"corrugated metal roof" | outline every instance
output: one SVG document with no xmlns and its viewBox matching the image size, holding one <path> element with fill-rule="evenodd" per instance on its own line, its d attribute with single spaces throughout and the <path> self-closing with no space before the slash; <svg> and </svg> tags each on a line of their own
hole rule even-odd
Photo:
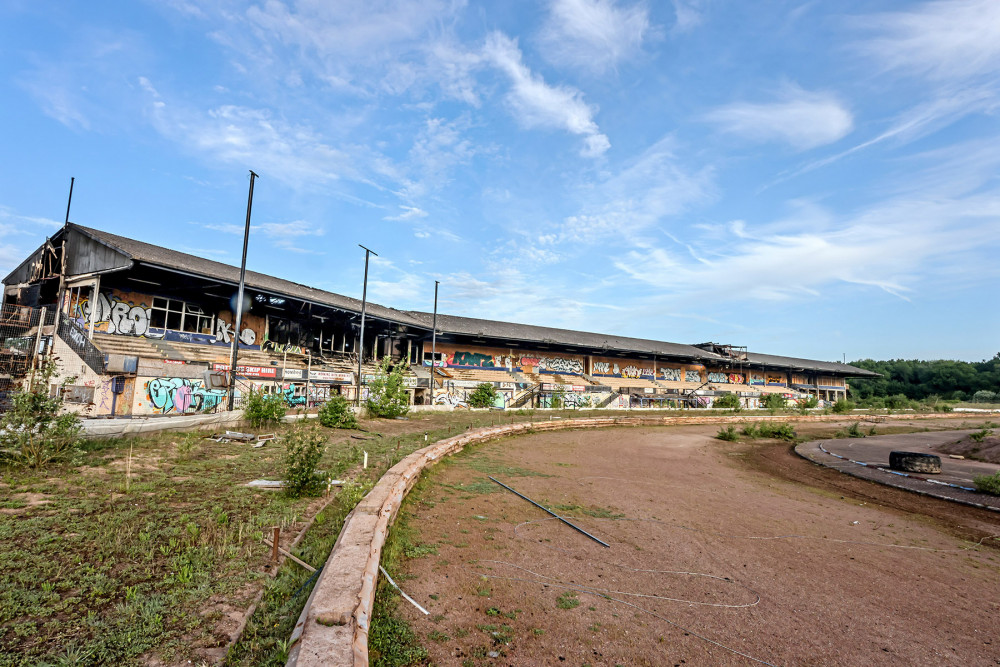
<svg viewBox="0 0 1000 667">
<path fill-rule="evenodd" d="M 207 277 L 235 285 L 239 285 L 239 268 L 215 261 L 71 223 L 73 227 L 91 237 L 115 247 L 135 261 L 147 264 Z M 360 300 L 248 270 L 245 277 L 245 284 L 250 287 L 284 296 L 288 296 L 319 304 L 359 313 L 362 305 Z M 366 316 L 429 329 L 421 322 L 415 320 L 405 312 L 368 302 L 366 306 Z"/>
<path fill-rule="evenodd" d="M 447 315 L 438 313 L 438 330 L 443 333 L 511 340 L 527 343 L 583 347 L 594 350 L 605 350 L 609 353 L 626 352 L 687 358 L 705 361 L 726 361 L 726 358 L 692 345 L 490 320 Z M 230 265 L 71 223 L 72 227 L 93 238 L 116 248 L 135 261 L 147 264 L 207 277 L 236 285 L 239 281 L 239 268 Z M 362 309 L 360 300 L 252 271 L 246 271 L 246 284 L 256 289 L 357 313 Z M 879 374 L 845 364 L 754 353 L 748 353 L 748 361 L 753 364 L 762 364 L 778 368 L 810 370 L 859 377 L 875 377 Z M 423 312 L 398 310 L 369 302 L 366 309 L 369 316 L 427 330 L 431 330 L 433 314 Z"/>
</svg>

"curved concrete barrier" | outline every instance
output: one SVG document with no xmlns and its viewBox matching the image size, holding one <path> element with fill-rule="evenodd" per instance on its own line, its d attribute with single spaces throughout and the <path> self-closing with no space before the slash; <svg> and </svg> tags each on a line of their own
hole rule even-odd
<svg viewBox="0 0 1000 667">
<path fill-rule="evenodd" d="M 408 455 L 389 470 L 348 516 L 320 577 L 299 618 L 291 639 L 293 645 L 286 666 L 293 667 L 335 666 L 352 667 L 368 667 L 368 634 L 382 549 L 389 529 L 406 495 L 424 470 L 444 457 L 461 451 L 465 446 L 509 435 L 538 431 L 619 426 L 647 426 L 720 424 L 720 414 L 701 417 L 655 417 L 649 416 L 603 417 L 527 422 L 484 428 L 442 440 Z M 735 416 L 725 421 L 741 422 L 760 421 L 813 422 L 846 421 L 842 415 L 814 416 Z M 887 419 L 912 420 L 919 415 L 892 415 Z"/>
</svg>

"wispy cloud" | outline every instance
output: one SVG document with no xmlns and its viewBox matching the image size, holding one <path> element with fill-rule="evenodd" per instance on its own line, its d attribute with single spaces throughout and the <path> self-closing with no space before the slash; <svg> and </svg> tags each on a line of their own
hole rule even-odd
<svg viewBox="0 0 1000 667">
<path fill-rule="evenodd" d="M 703 4 L 703 0 L 673 0 L 675 12 L 675 21 L 674 32 L 684 32 L 692 29 L 702 23 L 704 19 Z"/>
<path fill-rule="evenodd" d="M 641 50 L 644 39 L 650 28 L 648 11 L 644 4 L 621 5 L 613 0 L 553 0 L 550 5 L 549 16 L 542 30 L 542 44 L 545 55 L 552 62 L 591 70 L 599 73 L 615 67 L 620 62 L 632 56 Z"/>
<path fill-rule="evenodd" d="M 924 3 L 908 11 L 867 15 L 857 21 L 859 29 L 878 32 L 879 36 L 862 44 L 860 48 L 876 58 L 886 70 L 898 70 L 940 81 L 984 75 L 995 75 L 1000 65 L 1000 4 L 993 0 L 950 0 Z"/>
<path fill-rule="evenodd" d="M 297 239 L 310 236 L 323 236 L 325 232 L 323 228 L 303 220 L 297 220 L 288 222 L 265 222 L 251 225 L 251 233 L 259 234 L 267 238 L 274 247 L 298 253 L 315 254 L 324 254 L 311 248 L 303 248 L 296 245 Z M 245 229 L 245 225 L 208 223 L 199 226 L 224 233 L 243 236 Z"/>
<path fill-rule="evenodd" d="M 811 92 L 794 85 L 788 85 L 780 92 L 776 101 L 760 103 L 740 102 L 718 108 L 708 113 L 707 120 L 719 126 L 721 130 L 754 141 L 780 141 L 799 149 L 807 149 L 835 142 L 847 135 L 853 128 L 853 115 L 838 98 L 832 94 L 823 92 Z"/>
<path fill-rule="evenodd" d="M 577 214 L 569 216 L 560 222 L 554 234 L 540 237 L 542 243 L 548 238 L 553 245 L 568 242 L 592 244 L 602 244 L 610 237 L 634 238 L 642 236 L 653 226 L 674 215 L 681 213 L 694 203 L 706 200 L 714 192 L 712 168 L 691 171 L 682 166 L 675 155 L 675 141 L 670 137 L 665 137 L 651 146 L 617 173 L 598 183 L 590 184 L 585 199 L 586 203 Z"/>
<path fill-rule="evenodd" d="M 605 153 L 610 147 L 610 143 L 593 119 L 593 109 L 584 102 L 581 91 L 569 87 L 549 85 L 523 63 L 521 52 L 516 41 L 499 32 L 494 32 L 488 36 L 484 50 L 485 57 L 509 77 L 512 87 L 507 97 L 508 104 L 519 122 L 529 128 L 537 127 L 561 129 L 583 137 L 586 146 L 580 151 L 583 157 L 597 157 Z"/>
<path fill-rule="evenodd" d="M 428 217 L 428 213 L 420 208 L 401 205 L 400 207 L 403 211 L 403 212 L 394 216 L 387 216 L 382 219 L 392 221 L 404 221 Z"/>
</svg>

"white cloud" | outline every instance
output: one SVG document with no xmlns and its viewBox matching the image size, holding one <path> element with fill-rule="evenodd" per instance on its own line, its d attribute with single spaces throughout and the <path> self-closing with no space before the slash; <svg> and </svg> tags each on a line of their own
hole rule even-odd
<svg viewBox="0 0 1000 667">
<path fill-rule="evenodd" d="M 674 32 L 684 32 L 692 29 L 702 23 L 704 19 L 701 5 L 703 4 L 701 0 L 673 0 L 675 12 L 675 21 Z"/>
<path fill-rule="evenodd" d="M 862 50 L 874 55 L 886 69 L 897 69 L 939 80 L 966 78 L 977 75 L 995 75 L 1000 65 L 1000 4 L 994 0 L 950 0 L 924 3 L 909 11 L 868 15 L 858 18 L 858 27 L 879 31 L 880 36 L 862 45 Z"/>
<path fill-rule="evenodd" d="M 251 224 L 251 235 L 261 235 L 269 240 L 272 246 L 296 253 L 317 254 L 323 254 L 322 252 L 300 247 L 295 244 L 296 239 L 308 236 L 322 236 L 326 231 L 322 228 L 301 219 L 284 223 L 274 222 Z M 201 225 L 205 228 L 224 233 L 242 236 L 245 230 L 245 225 L 232 224 L 228 223 L 224 224 L 209 223 Z"/>
<path fill-rule="evenodd" d="M 584 102 L 582 92 L 569 87 L 550 86 L 538 75 L 532 72 L 523 62 L 521 53 L 516 41 L 496 31 L 488 36 L 483 56 L 509 77 L 512 87 L 507 97 L 508 103 L 520 123 L 529 128 L 539 127 L 561 129 L 584 137 L 585 146 L 580 154 L 585 157 L 598 157 L 610 148 L 610 143 L 593 119 L 593 109 Z"/>
<path fill-rule="evenodd" d="M 424 218 L 428 216 L 427 212 L 419 208 L 409 206 L 399 205 L 403 212 L 394 216 L 387 216 L 382 219 L 392 221 L 403 221 Z"/>
<path fill-rule="evenodd" d="M 778 101 L 767 103 L 734 103 L 711 111 L 707 116 L 707 120 L 720 126 L 723 131 L 756 141 L 782 141 L 798 149 L 806 149 L 835 142 L 847 135 L 853 129 L 853 119 L 851 114 L 833 94 L 806 91 L 796 86 L 788 86 L 780 93 Z"/>
<path fill-rule="evenodd" d="M 550 7 L 550 14 L 542 32 L 542 43 L 545 54 L 549 60 L 558 64 L 566 64 L 602 72 L 613 67 L 641 50 L 644 38 L 650 27 L 647 7 L 642 4 L 621 6 L 613 0 L 552 0 Z"/>
<path fill-rule="evenodd" d="M 642 236 L 653 226 L 685 210 L 694 203 L 705 200 L 712 192 L 712 170 L 706 169 L 693 173 L 680 166 L 674 154 L 674 141 L 667 136 L 651 146 L 618 173 L 589 188 L 588 201 L 577 214 L 568 217 L 559 223 L 557 234 L 548 237 L 554 243 L 571 242 L 593 244 L 602 244 L 611 236 L 627 238 Z"/>
</svg>

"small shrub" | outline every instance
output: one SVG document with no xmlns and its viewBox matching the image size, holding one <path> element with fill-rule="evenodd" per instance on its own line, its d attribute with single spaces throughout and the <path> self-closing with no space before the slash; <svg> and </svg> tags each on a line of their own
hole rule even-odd
<svg viewBox="0 0 1000 667">
<path fill-rule="evenodd" d="M 834 403 L 832 409 L 835 414 L 846 414 L 852 412 L 856 407 L 854 403 L 847 399 L 840 399 Z"/>
<path fill-rule="evenodd" d="M 498 397 L 498 393 L 493 383 L 485 382 L 478 385 L 473 392 L 468 398 L 468 402 L 471 407 L 478 408 L 487 408 L 493 406 Z"/>
<path fill-rule="evenodd" d="M 566 591 L 557 598 L 557 607 L 561 609 L 572 609 L 579 606 L 580 602 L 575 591 Z"/>
<path fill-rule="evenodd" d="M 816 408 L 818 405 L 818 398 L 815 396 L 809 396 L 808 398 L 800 400 L 797 405 L 797 408 L 800 414 L 806 414 L 809 409 Z"/>
<path fill-rule="evenodd" d="M 975 486 L 978 491 L 994 495 L 1000 495 L 1000 471 L 999 471 L 991 475 L 985 475 L 976 477 L 972 480 Z"/>
<path fill-rule="evenodd" d="M 977 432 L 970 434 L 970 438 L 977 443 L 981 443 L 988 436 L 992 435 L 993 431 L 990 429 L 985 428 Z"/>
<path fill-rule="evenodd" d="M 751 422 L 744 425 L 742 429 L 742 434 L 750 438 L 757 438 L 760 433 L 759 428 L 757 424 Z"/>
<path fill-rule="evenodd" d="M 409 394 L 403 382 L 403 363 L 392 367 L 389 358 L 383 358 L 378 372 L 368 385 L 368 397 L 365 403 L 368 414 L 373 417 L 392 418 L 405 415 L 409 412 Z"/>
<path fill-rule="evenodd" d="M 725 441 L 736 441 L 740 438 L 735 428 L 732 424 L 724 428 L 720 428 L 715 438 Z"/>
<path fill-rule="evenodd" d="M 742 402 L 738 395 L 732 393 L 728 393 L 716 398 L 713 403 L 712 407 L 722 409 L 731 409 L 735 412 L 739 412 L 742 408 Z"/>
<path fill-rule="evenodd" d="M 55 362 L 50 360 L 34 373 L 30 388 L 24 386 L 12 396 L 10 409 L 4 414 L 0 426 L 0 458 L 33 468 L 40 468 L 51 462 L 68 457 L 78 447 L 81 427 L 78 416 L 73 413 L 59 414 L 63 406 L 62 392 L 58 391 L 54 397 L 49 395 L 50 381 L 57 371 Z M 70 384 L 75 378 L 67 378 L 62 385 Z"/>
<path fill-rule="evenodd" d="M 778 439 L 789 441 L 795 440 L 797 435 L 792 426 L 786 422 L 761 422 L 757 430 L 759 437 Z"/>
<path fill-rule="evenodd" d="M 851 438 L 861 438 L 865 437 L 865 434 L 861 432 L 860 426 L 860 422 L 853 422 L 846 430 L 846 435 Z"/>
<path fill-rule="evenodd" d="M 318 411 L 318 419 L 323 426 L 331 428 L 343 428 L 352 429 L 357 428 L 358 424 L 356 416 L 351 408 L 350 404 L 344 396 L 338 394 L 331 397 Z"/>
<path fill-rule="evenodd" d="M 266 394 L 262 391 L 250 390 L 246 395 L 243 404 L 244 416 L 254 428 L 260 428 L 266 425 L 279 423 L 286 413 L 286 406 L 284 398 L 278 394 Z"/>
<path fill-rule="evenodd" d="M 323 487 L 323 478 L 315 471 L 327 447 L 327 438 L 318 427 L 299 426 L 291 430 L 285 437 L 286 452 L 285 457 L 285 492 L 292 497 L 315 494 Z"/>
<path fill-rule="evenodd" d="M 773 393 L 766 393 L 761 399 L 761 403 L 762 407 L 768 410 L 772 414 L 786 407 L 786 399 L 781 394 Z"/>
</svg>

